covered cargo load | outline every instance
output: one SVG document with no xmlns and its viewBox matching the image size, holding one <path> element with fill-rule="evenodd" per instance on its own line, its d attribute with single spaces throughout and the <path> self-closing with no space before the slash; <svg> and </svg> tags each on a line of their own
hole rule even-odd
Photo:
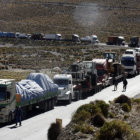
<svg viewBox="0 0 140 140">
<path fill-rule="evenodd" d="M 26 80 L 21 80 L 21 81 L 16 83 L 16 91 L 18 103 L 19 101 L 21 106 L 22 106 L 26 105 L 31 104 L 45 100 L 49 98 L 51 98 L 55 96 L 57 96 L 58 92 L 58 86 L 55 84 L 53 82 L 47 75 L 40 73 L 31 73 L 27 78 Z M 21 98 L 20 102 L 19 100 L 19 93 L 21 97 Z"/>
</svg>

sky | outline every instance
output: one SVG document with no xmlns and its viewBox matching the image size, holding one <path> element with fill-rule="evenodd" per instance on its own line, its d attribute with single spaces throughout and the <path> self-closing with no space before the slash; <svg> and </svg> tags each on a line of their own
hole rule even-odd
<svg viewBox="0 0 140 140">
<path fill-rule="evenodd" d="M 99 100 L 103 100 L 107 102 L 110 101 L 115 100 L 113 99 L 123 94 L 124 94 L 129 97 L 136 97 L 140 98 L 140 75 L 139 75 L 135 77 L 130 79 L 126 79 L 128 80 L 128 88 L 127 86 L 126 92 L 122 92 L 123 88 L 123 84 L 121 81 L 118 85 L 118 90 L 113 92 L 114 86 L 109 86 L 111 87 L 106 88 L 92 96 L 84 100 L 81 100 L 73 102 L 69 105 L 63 106 L 57 106 L 52 110 L 46 112 L 23 121 L 22 122 L 22 126 L 20 127 L 14 128 L 12 129 L 10 128 L 14 126 L 14 124 L 10 125 L 7 125 L 2 128 L 0 128 L 0 139 L 3 140 L 47 140 L 47 133 L 49 128 L 51 124 L 52 123 L 56 122 L 56 119 L 62 119 L 62 126 L 64 127 L 70 123 L 72 116 L 77 109 L 79 107 L 84 104 L 90 103 L 90 101 Z"/>
</svg>

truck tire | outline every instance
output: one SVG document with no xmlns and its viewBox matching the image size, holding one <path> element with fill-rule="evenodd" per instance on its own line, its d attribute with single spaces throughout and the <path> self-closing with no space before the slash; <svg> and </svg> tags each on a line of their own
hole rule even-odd
<svg viewBox="0 0 140 140">
<path fill-rule="evenodd" d="M 8 123 L 11 124 L 13 120 L 12 112 L 10 112 L 8 116 Z"/>
<path fill-rule="evenodd" d="M 44 112 L 48 111 L 48 105 L 47 100 L 44 104 Z"/>
<path fill-rule="evenodd" d="M 71 93 L 69 96 L 68 104 L 71 104 L 72 98 Z"/>
<path fill-rule="evenodd" d="M 51 109 L 54 109 L 55 103 L 55 99 L 52 99 L 51 102 Z"/>
</svg>

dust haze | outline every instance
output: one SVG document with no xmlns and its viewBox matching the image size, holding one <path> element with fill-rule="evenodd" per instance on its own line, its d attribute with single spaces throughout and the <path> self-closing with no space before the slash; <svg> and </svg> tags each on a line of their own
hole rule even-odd
<svg viewBox="0 0 140 140">
<path fill-rule="evenodd" d="M 97 24 L 98 23 L 103 23 L 102 20 L 103 16 L 100 10 L 98 9 L 100 8 L 97 4 L 91 3 L 82 3 L 78 5 L 75 9 L 74 14 L 73 12 L 73 17 L 76 23 L 80 24 L 80 26 L 87 27 L 93 26 Z"/>
</svg>

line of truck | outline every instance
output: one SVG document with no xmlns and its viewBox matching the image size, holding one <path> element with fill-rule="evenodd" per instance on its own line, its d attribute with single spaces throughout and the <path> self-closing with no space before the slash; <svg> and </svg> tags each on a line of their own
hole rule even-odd
<svg viewBox="0 0 140 140">
<path fill-rule="evenodd" d="M 34 33 L 30 34 L 17 32 L 16 33 L 12 32 L 6 32 L 0 31 L 0 38 L 10 38 L 23 39 L 40 40 L 54 41 L 69 42 L 75 42 L 80 43 L 78 42 L 85 43 L 89 43 L 98 44 L 100 42 L 96 34 L 93 35 L 83 37 L 81 37 L 77 34 L 72 34 L 62 35 L 59 33 L 49 33 L 51 34 L 47 33 L 49 34 L 38 33 Z M 106 44 L 109 45 L 123 45 L 123 46 L 127 44 L 125 40 L 125 37 L 121 36 L 109 36 L 108 35 Z M 133 48 L 136 47 L 140 47 L 140 37 L 136 36 L 132 36 L 129 41 L 128 46 Z"/>
<path fill-rule="evenodd" d="M 55 75 L 53 81 L 59 86 L 58 88 L 60 92 L 59 93 L 57 100 L 60 101 L 67 101 L 67 103 L 71 103 L 72 98 L 74 100 L 76 100 L 83 99 L 96 93 L 97 92 L 98 92 L 104 88 L 113 84 L 113 78 L 116 77 L 118 81 L 122 81 L 123 75 L 123 70 L 120 63 L 116 62 L 115 59 L 115 53 L 113 52 L 106 52 L 104 55 L 104 59 L 94 59 L 90 61 L 78 61 L 74 62 L 68 70 L 63 74 L 59 74 Z"/>
<path fill-rule="evenodd" d="M 28 114 L 29 114 L 31 110 L 35 110 L 37 108 L 42 109 L 40 110 L 46 111 L 54 108 L 54 107 L 57 102 L 64 101 L 70 104 L 74 100 L 78 100 L 83 99 L 89 96 L 91 96 L 100 91 L 104 88 L 109 86 L 113 84 L 113 79 L 116 78 L 118 82 L 122 81 L 124 76 L 126 76 L 126 72 L 129 74 L 139 74 L 140 68 L 140 55 L 137 50 L 137 54 L 134 50 L 126 50 L 125 54 L 122 56 L 121 63 L 116 61 L 115 56 L 116 58 L 116 52 L 108 52 L 104 53 L 104 59 L 95 59 L 87 61 L 81 61 L 79 60 L 73 63 L 68 70 L 60 74 L 56 74 L 52 80 L 46 75 L 42 73 L 32 73 L 28 76 L 26 80 L 22 80 L 16 83 L 14 79 L 0 79 L 0 123 L 11 122 L 14 118 L 14 111 L 17 105 L 22 108 L 25 119 Z M 136 54 L 130 54 L 134 52 Z M 133 71 L 133 73 L 130 72 Z"/>
</svg>

